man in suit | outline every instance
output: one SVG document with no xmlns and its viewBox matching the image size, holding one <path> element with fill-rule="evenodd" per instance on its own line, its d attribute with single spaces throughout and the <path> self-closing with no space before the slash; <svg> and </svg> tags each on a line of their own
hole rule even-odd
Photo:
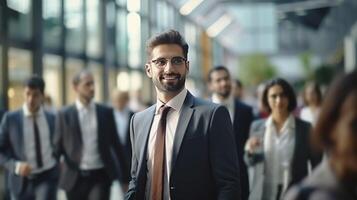
<svg viewBox="0 0 357 200">
<path fill-rule="evenodd" d="M 8 173 L 7 186 L 11 194 L 11 199 L 56 199 L 57 191 L 58 175 L 59 171 L 56 160 L 53 154 L 53 145 L 52 140 L 54 133 L 55 116 L 44 110 L 42 106 L 45 84 L 41 77 L 34 75 L 25 82 L 24 96 L 25 102 L 21 109 L 11 112 L 5 114 L 0 126 L 0 164 L 5 167 Z"/>
<path fill-rule="evenodd" d="M 124 163 L 118 163 L 126 170 L 121 176 L 123 177 L 121 185 L 123 191 L 126 192 L 128 188 L 128 186 L 130 179 L 131 152 L 130 131 L 129 127 L 131 118 L 134 113 L 128 106 L 129 100 L 129 92 L 116 90 L 113 92 L 112 101 L 114 118 L 116 123 L 117 131 L 123 151 L 124 157 Z"/>
<path fill-rule="evenodd" d="M 194 200 L 201 199 L 210 200 L 223 199 L 227 200 L 234 199 L 240 199 L 238 158 L 235 149 L 234 137 L 232 131 L 232 125 L 226 108 L 194 97 L 185 87 L 185 80 L 189 70 L 189 61 L 187 61 L 188 45 L 178 31 L 171 30 L 160 34 L 150 39 L 147 47 L 148 59 L 145 69 L 147 75 L 154 83 L 157 95 L 157 103 L 144 111 L 134 114 L 131 121 L 132 162 L 131 179 L 126 199 L 169 200 Z"/>
<path fill-rule="evenodd" d="M 109 199 L 112 180 L 118 178 L 121 173 L 117 162 L 122 163 L 123 156 L 118 136 L 117 136 L 115 123 L 113 115 L 113 110 L 105 106 L 95 103 L 93 99 L 94 95 L 94 79 L 92 73 L 86 70 L 81 70 L 73 79 L 73 86 L 77 96 L 76 102 L 72 105 L 65 107 L 58 112 L 56 123 L 56 130 L 55 145 L 57 157 L 63 156 L 64 160 L 63 166 L 60 177 L 60 187 L 65 190 L 66 194 L 68 200 L 86 199 L 93 200 L 99 199 L 104 200 Z"/>
<path fill-rule="evenodd" d="M 230 74 L 227 68 L 223 66 L 218 66 L 211 69 L 208 75 L 208 80 L 209 88 L 212 93 L 212 102 L 224 105 L 228 109 L 233 125 L 233 129 L 236 145 L 237 143 L 236 150 L 238 155 L 240 170 L 240 175 L 242 194 L 242 199 L 244 200 L 248 199 L 249 193 L 249 180 L 248 175 L 247 168 L 244 162 L 243 156 L 244 150 L 244 145 L 248 138 L 250 125 L 253 120 L 253 115 L 252 108 L 234 97 L 234 95 L 232 92 L 232 82 Z"/>
</svg>

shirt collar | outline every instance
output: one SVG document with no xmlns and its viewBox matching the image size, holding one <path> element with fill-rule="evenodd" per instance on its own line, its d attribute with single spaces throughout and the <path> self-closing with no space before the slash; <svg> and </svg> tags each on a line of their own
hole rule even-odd
<svg viewBox="0 0 357 200">
<path fill-rule="evenodd" d="M 78 111 L 87 110 L 87 109 L 94 110 L 95 106 L 95 105 L 94 101 L 91 101 L 88 106 L 85 106 L 78 98 L 75 103 L 76 107 Z"/>
<path fill-rule="evenodd" d="M 232 107 L 234 104 L 234 99 L 232 95 L 229 95 L 229 97 L 225 99 L 221 100 L 218 96 L 218 95 L 214 93 L 212 96 L 212 102 L 215 103 L 227 106 L 228 107 Z"/>
<path fill-rule="evenodd" d="M 36 113 L 31 113 L 26 104 L 23 104 L 22 109 L 24 113 L 25 116 L 27 117 L 34 116 L 32 115 L 40 116 L 44 115 L 44 111 L 41 105 L 39 109 Z"/>
<path fill-rule="evenodd" d="M 285 121 L 283 126 L 281 130 L 291 129 L 295 129 L 295 119 L 293 115 L 291 114 L 289 114 L 289 115 L 286 121 Z M 270 115 L 266 121 L 265 125 L 266 127 L 270 127 L 274 126 L 272 116 Z"/>
<path fill-rule="evenodd" d="M 184 88 L 182 91 L 169 101 L 165 104 L 161 101 L 158 98 L 157 100 L 157 104 L 155 114 L 158 114 L 160 109 L 162 105 L 166 105 L 170 107 L 176 111 L 180 111 L 182 107 L 182 106 L 187 94 L 187 89 Z"/>
</svg>

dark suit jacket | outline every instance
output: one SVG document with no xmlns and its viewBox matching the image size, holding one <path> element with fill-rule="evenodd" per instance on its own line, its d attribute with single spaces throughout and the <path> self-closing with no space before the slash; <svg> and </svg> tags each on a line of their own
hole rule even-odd
<svg viewBox="0 0 357 200">
<path fill-rule="evenodd" d="M 71 105 L 63 108 L 57 113 L 55 143 L 55 151 L 57 158 L 64 157 L 63 167 L 61 172 L 59 185 L 66 191 L 71 190 L 76 182 L 79 174 L 81 157 L 82 157 L 82 135 L 79 122 L 78 112 L 75 105 Z M 96 107 L 98 138 L 98 150 L 104 165 L 104 168 L 110 179 L 121 178 L 118 174 L 122 174 L 121 169 L 117 162 L 121 163 L 123 158 L 118 136 L 116 132 L 116 128 L 112 109 L 96 103 Z"/>
<path fill-rule="evenodd" d="M 235 106 L 233 124 L 233 128 L 235 139 L 237 146 L 236 145 L 239 160 L 240 174 L 241 185 L 242 193 L 242 198 L 243 200 L 247 200 L 249 195 L 249 180 L 248 176 L 247 167 L 245 163 L 243 158 L 244 156 L 244 147 L 247 140 L 249 136 L 249 132 L 250 126 L 253 120 L 253 114 L 252 107 L 249 106 L 238 100 L 235 100 Z"/>
<path fill-rule="evenodd" d="M 15 111 L 6 113 L 4 116 L 0 126 L 0 164 L 4 166 L 8 171 L 8 188 L 16 194 L 18 194 L 23 190 L 26 179 L 22 177 L 15 174 L 15 169 L 16 161 L 26 161 L 23 137 L 23 119 L 24 115 L 22 109 Z M 54 132 L 55 116 L 48 112 L 44 111 L 46 117 L 50 132 L 50 138 L 53 138 Z"/>
<path fill-rule="evenodd" d="M 239 188 L 238 160 L 232 131 L 232 127 L 228 112 L 225 107 L 195 98 L 188 92 L 181 111 L 174 140 L 173 151 L 169 184 L 171 200 L 196 200 L 200 199 L 208 200 L 223 199 L 227 200 L 234 199 L 240 199 Z M 145 192 L 147 177 L 147 149 L 149 134 L 154 116 L 155 108 L 155 104 L 149 108 L 133 116 L 131 122 L 131 137 L 133 153 L 132 156 L 132 162 L 131 179 L 126 199 L 137 200 L 141 200 L 145 199 Z"/>
<path fill-rule="evenodd" d="M 302 120 L 298 118 L 295 118 L 295 144 L 292 162 L 291 165 L 291 171 L 292 177 L 289 186 L 293 185 L 299 182 L 308 175 L 308 162 L 310 161 L 313 168 L 319 164 L 323 155 L 316 153 L 314 153 L 310 145 L 310 136 L 311 126 L 309 123 Z M 258 120 L 253 122 L 250 132 L 250 136 L 264 137 L 265 131 L 265 124 L 266 120 L 264 119 L 262 120 Z M 259 163 L 261 163 L 264 161 L 260 155 L 259 157 L 246 155 L 245 157 L 248 166 L 253 166 Z M 254 193 L 254 182 L 253 187 L 251 192 Z"/>
</svg>

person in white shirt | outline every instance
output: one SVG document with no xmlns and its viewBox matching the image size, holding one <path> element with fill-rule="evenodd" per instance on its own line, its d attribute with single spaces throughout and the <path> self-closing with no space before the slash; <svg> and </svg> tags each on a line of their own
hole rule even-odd
<svg viewBox="0 0 357 200">
<path fill-rule="evenodd" d="M 267 82 L 264 89 L 262 99 L 262 104 L 268 108 L 270 113 L 269 118 L 262 120 L 254 121 L 250 130 L 250 135 L 245 148 L 246 152 L 245 159 L 250 171 L 250 176 L 251 190 L 249 200 L 272 200 L 281 199 L 287 188 L 303 179 L 308 173 L 308 162 L 314 167 L 321 161 L 321 155 L 318 153 L 313 153 L 309 143 L 309 137 L 311 126 L 310 124 L 300 119 L 293 116 L 292 112 L 295 108 L 297 103 L 294 91 L 288 82 L 280 78 L 276 78 Z"/>
<path fill-rule="evenodd" d="M 108 200 L 110 195 L 110 188 L 113 180 L 117 179 L 121 180 L 120 174 L 123 174 L 124 168 L 118 164 L 123 162 L 124 157 L 119 138 L 116 132 L 116 127 L 112 109 L 101 104 L 95 103 L 93 99 L 95 91 L 94 80 L 93 74 L 87 70 L 83 70 L 74 76 L 73 81 L 73 86 L 77 95 L 77 99 L 74 104 L 64 107 L 58 112 L 56 122 L 55 153 L 58 159 L 63 158 L 63 167 L 61 173 L 59 185 L 65 191 L 68 200 L 86 199 L 90 200 L 95 199 Z"/>
<path fill-rule="evenodd" d="M 303 94 L 303 98 L 305 106 L 306 107 L 303 107 L 300 113 L 300 118 L 306 121 L 312 123 L 310 124 L 315 125 L 318 115 L 319 115 L 320 107 L 322 103 L 322 95 L 319 84 L 315 82 L 309 82 L 305 87 Z"/>
<path fill-rule="evenodd" d="M 59 170 L 56 159 L 53 155 L 54 150 L 52 141 L 54 133 L 55 116 L 51 113 L 44 110 L 42 106 L 44 95 L 45 84 L 42 78 L 36 75 L 34 75 L 25 81 L 24 96 L 25 101 L 22 107 L 18 110 L 6 113 L 0 125 L 0 164 L 8 171 L 7 187 L 10 191 L 11 199 L 21 200 L 24 199 L 28 200 L 43 199 L 56 199 Z"/>
<path fill-rule="evenodd" d="M 129 126 L 130 124 L 130 120 L 134 112 L 129 108 L 128 104 L 130 99 L 129 94 L 127 91 L 114 90 L 112 96 L 112 102 L 114 117 L 116 123 L 117 133 L 119 137 L 122 148 L 124 157 L 124 163 L 120 163 L 118 164 L 123 165 L 126 170 L 122 176 L 121 174 L 122 178 L 121 187 L 124 193 L 127 191 L 128 186 L 130 178 L 131 153 L 130 132 Z"/>
</svg>

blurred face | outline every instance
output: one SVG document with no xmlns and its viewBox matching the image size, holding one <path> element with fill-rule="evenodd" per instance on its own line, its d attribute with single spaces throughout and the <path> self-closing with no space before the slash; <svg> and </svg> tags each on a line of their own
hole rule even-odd
<svg viewBox="0 0 357 200">
<path fill-rule="evenodd" d="M 76 85 L 74 87 L 75 91 L 76 91 L 79 98 L 83 103 L 88 103 L 93 99 L 95 92 L 94 83 L 94 79 L 92 75 L 90 74 L 83 74 L 80 79 L 80 82 Z"/>
<path fill-rule="evenodd" d="M 317 94 L 315 92 L 314 87 L 310 86 L 307 89 L 306 87 L 305 95 L 307 96 L 305 96 L 308 103 L 309 105 L 313 104 L 311 105 L 316 105 L 318 100 Z"/>
<path fill-rule="evenodd" d="M 34 89 L 27 87 L 25 87 L 24 93 L 25 103 L 31 113 L 33 113 L 37 112 L 41 105 L 43 101 L 43 95 L 40 90 L 41 89 Z"/>
<path fill-rule="evenodd" d="M 189 64 L 184 57 L 182 48 L 178 45 L 174 44 L 163 44 L 157 46 L 153 48 L 151 55 L 151 60 L 147 63 L 145 67 L 147 76 L 152 79 L 158 93 L 173 96 L 177 94 L 184 88 L 186 75 L 188 74 L 189 68 Z"/>
<path fill-rule="evenodd" d="M 350 95 L 344 103 L 340 113 L 340 117 L 337 122 L 332 135 L 333 139 L 335 142 L 335 147 L 332 151 L 332 160 L 336 170 L 340 178 L 357 182 L 357 103 L 357 94 L 353 95 Z"/>
<path fill-rule="evenodd" d="M 267 94 L 268 96 L 268 103 L 270 108 L 272 112 L 272 114 L 288 114 L 288 107 L 289 101 L 288 103 L 288 98 L 284 92 L 282 87 L 279 85 L 275 85 L 271 87 L 270 87 Z"/>
<path fill-rule="evenodd" d="M 225 98 L 229 97 L 230 93 L 231 93 L 232 85 L 230 77 L 228 73 L 224 70 L 217 70 L 219 71 L 214 71 L 211 75 L 210 88 L 213 93 L 215 93 L 223 98 Z"/>
<path fill-rule="evenodd" d="M 124 109 L 127 105 L 129 100 L 129 97 L 127 95 L 123 94 L 116 94 L 113 98 L 113 105 L 116 109 L 120 110 Z"/>
</svg>

